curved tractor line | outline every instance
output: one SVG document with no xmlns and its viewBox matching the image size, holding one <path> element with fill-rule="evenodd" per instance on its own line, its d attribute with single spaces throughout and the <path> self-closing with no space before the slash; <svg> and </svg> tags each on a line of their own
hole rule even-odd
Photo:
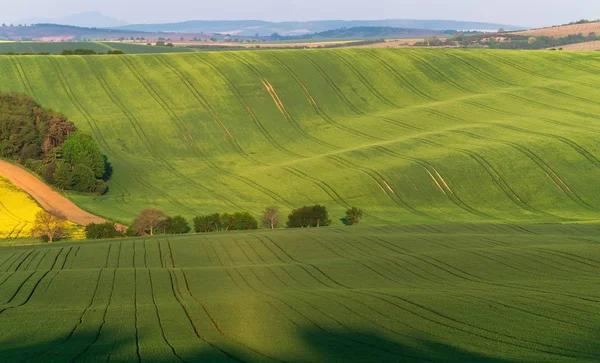
<svg viewBox="0 0 600 363">
<path fill-rule="evenodd" d="M 0 176 L 4 177 L 21 189 L 34 198 L 43 209 L 48 211 L 53 210 L 60 212 L 71 222 L 84 226 L 90 223 L 102 223 L 107 222 L 107 220 L 87 212 L 83 210 L 65 197 L 52 189 L 40 180 L 25 170 L 19 167 L 2 160 L 0 160 Z M 126 226 L 118 225 L 120 229 Z"/>
</svg>

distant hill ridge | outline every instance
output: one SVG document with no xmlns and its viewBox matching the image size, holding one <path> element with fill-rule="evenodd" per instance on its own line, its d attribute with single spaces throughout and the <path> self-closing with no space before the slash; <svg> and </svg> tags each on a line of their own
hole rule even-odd
<svg viewBox="0 0 600 363">
<path fill-rule="evenodd" d="M 386 27 L 435 30 L 441 31 L 446 30 L 496 30 L 502 28 L 506 30 L 521 30 L 525 27 L 491 23 L 444 20 L 386 19 L 388 20 L 333 20 L 298 22 L 272 22 L 256 20 L 240 20 L 210 21 L 200 20 L 160 24 L 137 24 L 117 27 L 113 29 L 126 30 L 133 30 L 151 32 L 169 32 L 192 33 L 202 32 L 213 33 L 222 33 L 251 36 L 256 34 L 265 35 L 276 33 L 283 35 L 298 35 L 323 32 L 335 29 L 361 27 Z"/>
</svg>

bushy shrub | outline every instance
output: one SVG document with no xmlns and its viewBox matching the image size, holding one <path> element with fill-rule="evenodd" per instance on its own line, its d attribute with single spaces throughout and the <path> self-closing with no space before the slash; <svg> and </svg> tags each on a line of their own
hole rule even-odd
<svg viewBox="0 0 600 363">
<path fill-rule="evenodd" d="M 99 223 L 101 224 L 92 223 L 88 224 L 85 228 L 86 239 L 107 239 L 121 237 L 123 236 L 123 233 L 117 230 L 116 224 L 111 222 Z"/>
<path fill-rule="evenodd" d="M 193 219 L 194 225 L 194 230 L 197 232 L 213 232 L 221 230 L 227 231 L 232 230 L 253 230 L 258 229 L 259 224 L 256 218 L 247 212 L 237 212 L 232 214 L 224 213 L 220 215 L 217 213 L 206 215 L 202 215 L 198 216 Z"/>
</svg>

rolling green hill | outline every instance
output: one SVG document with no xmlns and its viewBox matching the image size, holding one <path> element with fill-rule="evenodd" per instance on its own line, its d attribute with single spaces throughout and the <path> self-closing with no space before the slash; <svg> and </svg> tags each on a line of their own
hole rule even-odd
<svg viewBox="0 0 600 363">
<path fill-rule="evenodd" d="M 366 210 L 366 224 L 518 221 L 527 222 L 599 221 L 600 211 L 600 102 L 600 53 L 587 53 L 433 50 L 348 49 L 344 50 L 195 53 L 163 55 L 131 55 L 114 57 L 0 56 L 0 91 L 25 91 L 46 107 L 61 111 L 74 120 L 78 127 L 94 135 L 115 168 L 108 195 L 100 197 L 71 196 L 82 208 L 127 223 L 144 207 L 159 207 L 170 213 L 180 213 L 190 217 L 198 213 L 246 210 L 259 214 L 267 205 L 279 205 L 285 211 L 310 203 L 329 205 L 334 218 L 340 218 L 347 207 L 354 204 Z"/>
<path fill-rule="evenodd" d="M 308 362 L 396 362 L 400 361 L 483 362 L 596 362 L 600 359 L 599 302 L 600 237 L 596 226 L 431 225 L 427 226 L 313 229 L 293 232 L 212 234 L 196 236 L 30 247 L 0 248 L 0 358 L 1 362 L 145 361 L 160 362 L 267 361 Z"/>
</svg>

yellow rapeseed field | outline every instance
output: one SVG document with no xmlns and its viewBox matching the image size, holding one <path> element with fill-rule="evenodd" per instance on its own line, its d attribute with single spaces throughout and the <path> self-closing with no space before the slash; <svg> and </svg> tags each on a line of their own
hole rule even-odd
<svg viewBox="0 0 600 363">
<path fill-rule="evenodd" d="M 31 237 L 31 231 L 36 213 L 40 211 L 41 207 L 26 193 L 14 185 L 4 178 L 0 177 L 0 239 L 26 237 Z M 68 238 L 78 240 L 84 239 L 85 237 L 82 227 L 69 223 L 68 233 Z"/>
<path fill-rule="evenodd" d="M 41 209 L 30 196 L 4 178 L 0 177 L 0 238 L 6 238 L 29 237 L 31 232 L 36 213 Z"/>
</svg>

